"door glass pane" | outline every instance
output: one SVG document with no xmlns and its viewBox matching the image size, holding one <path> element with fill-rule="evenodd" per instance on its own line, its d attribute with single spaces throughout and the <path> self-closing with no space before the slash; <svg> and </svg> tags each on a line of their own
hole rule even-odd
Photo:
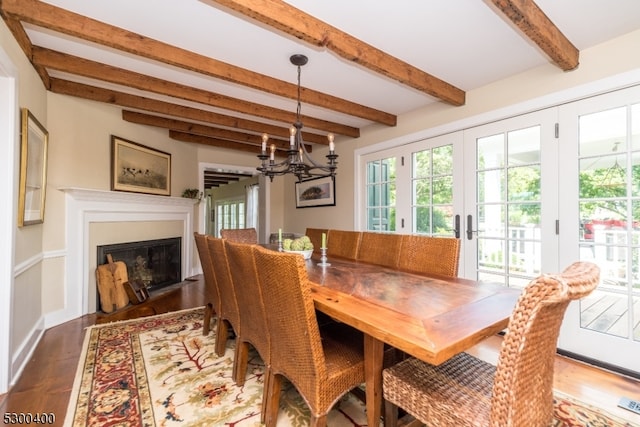
<svg viewBox="0 0 640 427">
<path fill-rule="evenodd" d="M 431 235 L 453 236 L 453 146 L 445 145 L 412 153 L 412 232 Z"/>
<path fill-rule="evenodd" d="M 632 150 L 640 149 L 637 135 L 640 130 L 638 122 L 638 105 L 621 107 L 579 116 L 579 203 L 580 225 L 580 259 L 593 261 L 601 268 L 601 282 L 596 290 L 587 298 L 580 302 L 580 327 L 619 337 L 637 339 L 640 330 L 639 311 L 634 311 L 633 300 L 637 297 L 640 255 L 638 237 L 640 221 L 640 152 Z"/>
<path fill-rule="evenodd" d="M 504 202 L 504 170 L 492 170 L 490 171 L 481 171 L 477 173 L 478 191 L 477 195 L 479 203 L 489 203 Z"/>
<path fill-rule="evenodd" d="M 367 163 L 366 191 L 367 197 L 366 204 L 367 230 L 378 231 L 395 231 L 396 227 L 395 220 L 396 188 L 396 158 L 387 158 L 373 161 Z"/>
<path fill-rule="evenodd" d="M 631 132 L 632 150 L 637 151 L 635 150 L 640 150 L 640 104 L 636 104 L 631 106 Z"/>
</svg>

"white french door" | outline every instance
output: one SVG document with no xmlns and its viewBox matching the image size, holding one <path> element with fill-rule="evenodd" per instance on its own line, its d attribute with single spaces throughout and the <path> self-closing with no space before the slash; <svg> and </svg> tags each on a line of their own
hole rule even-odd
<svg viewBox="0 0 640 427">
<path fill-rule="evenodd" d="M 462 212 L 462 132 L 449 134 L 431 138 L 403 146 L 366 155 L 361 158 L 361 169 L 364 175 L 361 179 L 365 189 L 365 208 L 362 212 L 361 222 L 366 230 L 393 232 L 405 234 L 421 234 L 437 236 L 454 236 L 456 232 L 456 217 Z"/>
<path fill-rule="evenodd" d="M 459 274 L 463 277 L 521 288 L 539 274 L 560 272 L 575 260 L 591 260 L 601 267 L 601 282 L 593 295 L 570 304 L 564 319 L 558 344 L 560 349 L 631 371 L 640 372 L 640 87 L 635 87 L 471 128 L 361 157 L 362 182 L 366 193 L 360 219 L 361 229 L 439 235 L 454 235 L 456 217 L 460 216 L 461 253 Z"/>
<path fill-rule="evenodd" d="M 483 281 L 494 282 L 513 287 L 522 287 L 542 272 L 557 271 L 558 238 L 556 234 L 557 206 L 558 195 L 557 140 L 555 136 L 556 108 L 499 121 L 465 130 L 464 135 L 465 156 L 464 165 L 465 176 L 464 253 L 466 277 Z"/>
<path fill-rule="evenodd" d="M 559 345 L 562 349 L 640 373 L 640 86 L 594 97 L 560 107 L 560 117 L 562 141 L 560 154 L 562 159 L 569 159 L 562 166 L 560 221 L 563 237 L 560 242 L 560 263 L 565 265 L 577 259 L 595 262 L 601 268 L 601 281 L 597 289 L 589 296 L 569 306 L 561 332 Z"/>
</svg>

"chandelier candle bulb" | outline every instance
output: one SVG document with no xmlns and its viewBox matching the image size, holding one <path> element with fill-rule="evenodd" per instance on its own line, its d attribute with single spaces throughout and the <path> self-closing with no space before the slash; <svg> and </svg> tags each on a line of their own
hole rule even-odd
<svg viewBox="0 0 640 427">
<path fill-rule="evenodd" d="M 262 141 L 261 150 L 263 154 L 266 153 L 266 144 L 268 140 L 268 134 L 264 133 L 262 135 Z"/>
<path fill-rule="evenodd" d="M 327 137 L 329 141 L 329 150 L 332 154 L 335 150 L 334 135 L 331 133 L 330 132 L 327 136 Z"/>
<path fill-rule="evenodd" d="M 274 161 L 275 157 L 275 150 L 276 148 L 274 144 L 273 143 L 270 147 L 270 160 L 273 161 Z"/>
<path fill-rule="evenodd" d="M 295 141 L 296 129 L 293 125 L 289 128 L 290 136 L 290 145 L 292 148 L 295 144 Z"/>
</svg>

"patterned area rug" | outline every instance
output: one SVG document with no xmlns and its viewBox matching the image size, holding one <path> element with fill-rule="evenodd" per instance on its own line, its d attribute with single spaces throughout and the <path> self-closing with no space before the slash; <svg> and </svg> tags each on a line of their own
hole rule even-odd
<svg viewBox="0 0 640 427">
<path fill-rule="evenodd" d="M 263 363 L 256 354 L 252 356 L 245 386 L 235 387 L 231 377 L 234 341 L 229 339 L 225 356 L 219 357 L 215 354 L 213 333 L 206 337 L 202 336 L 203 309 L 199 308 L 128 321 L 95 326 L 88 328 L 65 421 L 65 427 L 97 426 L 142 426 L 146 427 L 229 426 L 236 427 L 259 426 L 263 378 Z M 583 405 L 566 396 L 556 395 L 555 426 L 606 426 L 611 427 L 634 426 L 596 409 Z M 282 394 L 278 426 L 308 426 L 309 413 L 306 405 L 293 386 L 287 384 Z M 367 425 L 363 405 L 355 398 L 347 395 L 330 412 L 328 426 L 358 427 Z"/>
</svg>

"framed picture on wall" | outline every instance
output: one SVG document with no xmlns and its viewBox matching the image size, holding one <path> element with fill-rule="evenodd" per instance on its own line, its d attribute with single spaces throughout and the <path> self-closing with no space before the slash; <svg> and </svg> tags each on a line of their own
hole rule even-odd
<svg viewBox="0 0 640 427">
<path fill-rule="evenodd" d="M 112 135 L 111 140 L 111 189 L 115 191 L 123 191 L 159 195 L 170 195 L 171 187 L 171 154 L 164 152 Z"/>
<path fill-rule="evenodd" d="M 27 108 L 21 108 L 21 139 L 20 168 L 18 214 L 18 227 L 42 223 L 44 219 L 44 211 L 46 190 L 48 139 L 49 133 Z"/>
<path fill-rule="evenodd" d="M 301 208 L 325 206 L 335 206 L 335 180 L 331 177 L 321 177 L 295 183 L 296 199 L 296 207 Z"/>
</svg>

